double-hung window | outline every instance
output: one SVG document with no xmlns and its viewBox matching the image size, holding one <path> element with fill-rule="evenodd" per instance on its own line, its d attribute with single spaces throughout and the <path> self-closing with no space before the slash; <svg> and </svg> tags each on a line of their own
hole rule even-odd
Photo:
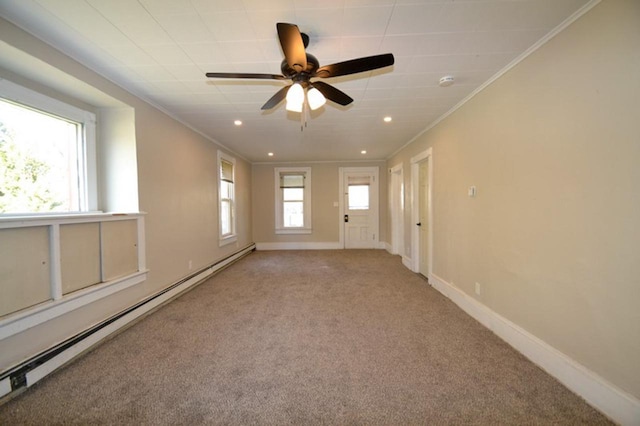
<svg viewBox="0 0 640 426">
<path fill-rule="evenodd" d="M 276 195 L 276 233 L 283 234 L 300 234 L 311 233 L 311 168 L 275 168 Z"/>
<path fill-rule="evenodd" d="M 220 246 L 224 245 L 237 241 L 235 226 L 235 159 L 220 152 L 218 154 L 219 182 L 219 224 Z"/>
<path fill-rule="evenodd" d="M 73 213 L 97 210 L 97 201 L 95 155 L 95 114 L 33 91 L 0 78 L 0 214 L 8 215 L 42 213 Z"/>
</svg>

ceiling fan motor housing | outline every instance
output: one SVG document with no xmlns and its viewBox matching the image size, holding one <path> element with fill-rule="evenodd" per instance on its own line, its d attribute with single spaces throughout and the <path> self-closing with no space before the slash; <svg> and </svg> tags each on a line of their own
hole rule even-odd
<svg viewBox="0 0 640 426">
<path fill-rule="evenodd" d="M 283 75 L 289 78 L 293 78 L 297 74 L 306 75 L 306 79 L 305 77 L 304 80 L 308 80 L 310 75 L 311 77 L 319 67 L 319 62 L 317 58 L 307 52 L 306 56 L 307 60 L 307 64 L 306 69 L 299 72 L 289 66 L 286 57 L 281 63 L 281 70 Z"/>
</svg>

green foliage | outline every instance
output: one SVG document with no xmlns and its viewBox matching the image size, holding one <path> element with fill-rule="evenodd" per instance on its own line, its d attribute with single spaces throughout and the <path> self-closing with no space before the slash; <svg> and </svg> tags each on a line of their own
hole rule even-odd
<svg viewBox="0 0 640 426">
<path fill-rule="evenodd" d="M 15 142 L 13 133 L 0 120 L 0 213 L 50 212 L 62 204 L 51 191 L 47 177 L 51 167 L 46 163 L 36 158 L 29 152 L 21 147 Z"/>
</svg>

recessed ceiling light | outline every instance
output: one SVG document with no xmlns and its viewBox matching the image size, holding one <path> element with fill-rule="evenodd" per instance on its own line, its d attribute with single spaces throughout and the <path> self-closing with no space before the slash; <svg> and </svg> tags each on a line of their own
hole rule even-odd
<svg viewBox="0 0 640 426">
<path fill-rule="evenodd" d="M 361 154 L 365 154 L 368 152 L 366 150 L 362 150 L 361 153 Z"/>
<path fill-rule="evenodd" d="M 235 120 L 234 123 L 234 125 L 239 126 L 241 126 L 243 124 L 241 120 Z"/>
<path fill-rule="evenodd" d="M 383 120 L 388 123 L 392 121 L 392 117 L 388 116 L 385 116 Z"/>
<path fill-rule="evenodd" d="M 271 157 L 275 155 L 274 154 L 273 152 L 269 152 L 268 155 L 269 156 Z"/>
</svg>

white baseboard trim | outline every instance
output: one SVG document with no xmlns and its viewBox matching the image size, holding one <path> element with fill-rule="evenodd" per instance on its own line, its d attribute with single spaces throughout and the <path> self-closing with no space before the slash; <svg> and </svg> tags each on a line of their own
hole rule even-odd
<svg viewBox="0 0 640 426">
<path fill-rule="evenodd" d="M 530 333 L 503 317 L 436 275 L 432 273 L 429 280 L 432 286 L 518 351 L 557 379 L 572 391 L 582 397 L 591 405 L 613 420 L 623 425 L 640 425 L 640 400 L 618 388 L 577 362 Z"/>
<path fill-rule="evenodd" d="M 390 254 L 395 255 L 399 254 L 393 252 L 393 248 L 392 244 L 384 242 L 384 249 Z"/>
<path fill-rule="evenodd" d="M 258 251 L 277 250 L 328 250 L 343 249 L 342 245 L 338 242 L 271 242 L 273 243 L 264 242 L 262 243 L 256 243 L 256 248 Z"/>
<path fill-rule="evenodd" d="M 92 286 L 63 297 L 61 300 L 49 301 L 8 316 L 4 319 L 0 321 L 0 340 L 2 340 L 63 315 L 101 299 L 145 281 L 147 276 L 148 270 L 138 271 L 125 277 Z"/>
<path fill-rule="evenodd" d="M 26 387 L 30 387 L 49 374 L 62 366 L 77 356 L 128 324 L 144 315 L 209 277 L 209 276 L 252 251 L 255 246 L 251 245 L 212 266 L 201 271 L 183 282 L 175 283 L 170 290 L 162 292 L 158 296 L 144 299 L 131 306 L 140 305 L 112 322 L 80 340 L 57 355 L 35 368 L 26 372 Z M 8 377 L 0 382 L 0 398 L 12 392 L 10 378 Z M 147 299 L 147 303 L 140 303 Z"/>
<path fill-rule="evenodd" d="M 12 391 L 11 387 L 10 378 L 7 378 L 0 381 L 0 400 L 6 395 L 7 395 Z"/>
<path fill-rule="evenodd" d="M 272 243 L 266 242 L 256 243 L 256 250 L 260 251 L 277 250 L 339 250 L 344 248 L 340 242 L 274 242 Z M 378 242 L 376 247 L 373 249 L 387 249 L 388 252 L 391 248 L 386 242 Z"/>
<path fill-rule="evenodd" d="M 410 270 L 414 270 L 412 268 L 412 260 L 406 256 L 403 255 L 402 258 L 402 264 L 407 268 Z"/>
</svg>

